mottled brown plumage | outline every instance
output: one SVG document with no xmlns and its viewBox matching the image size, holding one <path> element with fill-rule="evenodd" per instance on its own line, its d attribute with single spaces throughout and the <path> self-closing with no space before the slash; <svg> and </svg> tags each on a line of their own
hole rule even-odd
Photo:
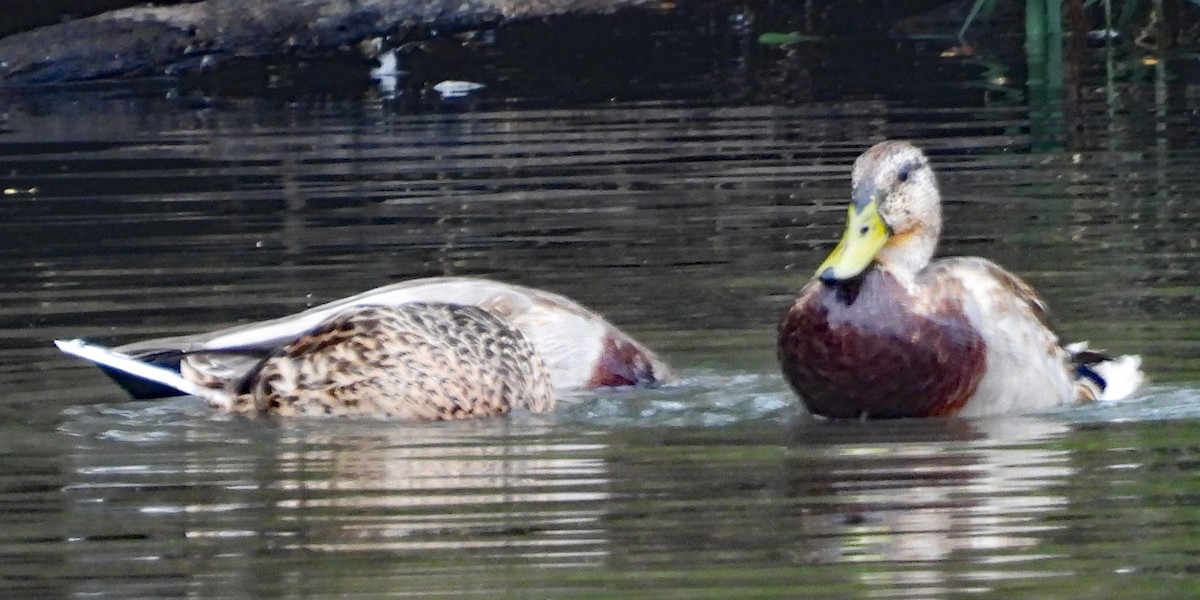
<svg viewBox="0 0 1200 600">
<path fill-rule="evenodd" d="M 652 351 L 596 313 L 564 296 L 539 289 L 470 277 L 435 277 L 392 284 L 280 318 L 201 334 L 141 341 L 114 349 L 135 359 L 177 367 L 188 381 L 219 391 L 229 388 L 229 382 L 240 380 L 263 359 L 330 317 L 361 306 L 400 306 L 410 303 L 440 303 L 476 306 L 502 318 L 522 333 L 545 362 L 556 390 L 570 390 L 612 386 L 655 385 L 676 380 L 674 371 Z M 153 398 L 178 392 L 161 386 L 148 388 L 141 379 L 117 369 L 108 372 L 137 398 Z"/>
<path fill-rule="evenodd" d="M 544 361 L 522 333 L 497 316 L 479 307 L 436 303 L 412 303 L 396 307 L 356 306 L 332 317 L 285 345 L 263 361 L 242 380 L 231 410 L 243 413 L 265 413 L 286 416 L 365 416 L 420 420 L 447 420 L 506 413 L 517 407 L 543 413 L 554 407 L 554 393 Z"/>
<path fill-rule="evenodd" d="M 810 282 L 804 286 L 779 323 L 778 357 L 788 382 L 813 413 L 836 418 L 893 418 L 959 414 L 980 415 L 1039 409 L 1067 403 L 1117 398 L 1131 393 L 1142 380 L 1138 357 L 1100 358 L 1083 346 L 1063 347 L 1049 325 L 1046 307 L 1027 283 L 995 264 L 982 258 L 954 258 L 931 261 L 941 230 L 940 192 L 925 154 L 907 142 L 887 141 L 871 147 L 855 163 L 852 176 L 852 200 L 844 237 Z"/>
<path fill-rule="evenodd" d="M 62 351 L 95 363 L 137 399 L 152 399 L 184 394 L 196 395 L 223 410 L 245 413 L 363 415 L 440 419 L 498 413 L 523 406 L 537 412 L 551 409 L 554 391 L 616 386 L 657 385 L 674 381 L 678 376 L 652 351 L 595 312 L 566 297 L 544 290 L 473 277 L 433 277 L 391 284 L 282 317 L 199 334 L 151 339 L 110 349 L 78 339 L 55 341 Z"/>
</svg>

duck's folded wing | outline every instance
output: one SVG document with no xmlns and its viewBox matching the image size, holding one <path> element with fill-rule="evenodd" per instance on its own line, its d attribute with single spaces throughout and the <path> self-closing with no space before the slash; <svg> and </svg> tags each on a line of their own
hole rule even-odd
<svg viewBox="0 0 1200 600">
<path fill-rule="evenodd" d="M 154 367 L 174 372 L 206 388 L 223 388 L 227 382 L 238 381 L 263 359 L 332 315 L 343 310 L 358 296 L 317 307 L 298 314 L 268 321 L 252 323 L 194 335 L 155 338 L 115 347 L 112 351 Z M 134 370 L 102 362 L 86 356 L 79 356 L 97 364 L 104 372 L 135 399 L 145 400 L 169 397 L 191 392 L 139 374 Z"/>
<path fill-rule="evenodd" d="M 227 382 L 240 380 L 263 359 L 331 317 L 351 307 L 369 305 L 396 306 L 418 301 L 438 301 L 478 304 L 488 297 L 511 287 L 485 280 L 443 277 L 409 281 L 378 288 L 277 319 L 246 324 L 194 335 L 150 339 L 117 347 L 112 350 L 131 359 L 183 375 L 188 379 L 207 388 L 221 388 Z M 143 400 L 168 397 L 183 394 L 179 387 L 144 377 L 130 370 L 81 356 L 95 363 L 134 398 Z"/>
<path fill-rule="evenodd" d="M 206 388 L 221 389 L 231 382 L 239 382 L 262 360 L 332 317 L 352 307 L 370 305 L 396 306 L 432 298 L 471 304 L 477 303 L 482 292 L 491 292 L 494 285 L 463 285 L 471 280 L 451 278 L 436 278 L 406 282 L 378 288 L 277 319 L 246 324 L 194 335 L 157 338 L 119 346 L 111 350 L 135 361 L 180 374 L 186 379 Z M 168 397 L 192 392 L 140 374 L 135 370 L 81 356 L 95 363 L 111 378 L 135 399 L 144 400 Z M 463 293 L 457 288 L 464 288 L 473 293 Z"/>
<path fill-rule="evenodd" d="M 958 305 L 984 340 L 986 350 L 985 373 L 973 400 L 964 410 L 964 414 L 1000 413 L 1043 408 L 1070 401 L 1075 397 L 1074 373 L 1069 356 L 1051 325 L 1048 310 L 1031 286 L 993 262 L 981 258 L 963 257 L 935 261 L 920 273 L 918 282 L 935 303 L 952 301 Z"/>
<path fill-rule="evenodd" d="M 270 352 L 316 327 L 327 319 L 352 307 L 371 306 L 394 307 L 415 302 L 432 302 L 484 306 L 498 297 L 511 297 L 520 298 L 535 293 L 557 298 L 582 312 L 587 310 L 564 298 L 543 292 L 483 279 L 459 277 L 435 277 L 408 281 L 381 287 L 314 307 L 304 311 L 279 318 L 236 326 L 196 335 L 155 339 L 122 346 L 121 350 L 131 353 L 168 349 L 180 350 L 186 353 L 221 352 L 236 354 Z"/>
<path fill-rule="evenodd" d="M 223 389 L 226 382 L 238 380 L 264 358 L 272 353 L 275 346 L 232 347 L 213 350 L 205 349 L 201 343 L 186 337 L 177 337 L 144 341 L 109 349 L 79 340 L 71 340 L 87 349 L 102 351 L 85 353 L 71 351 L 61 343 L 55 342 L 61 350 L 94 363 L 107 375 L 135 399 L 144 400 L 196 393 L 192 387 L 181 386 L 173 380 L 163 380 L 164 375 L 152 376 L 147 374 L 170 372 L 204 388 L 211 389 Z M 106 357 L 122 357 L 131 361 L 105 360 Z M 149 370 L 138 369 L 134 363 L 145 365 Z"/>
<path fill-rule="evenodd" d="M 223 392 L 195 382 L 179 373 L 179 360 L 155 362 L 152 357 L 130 355 L 115 349 L 106 348 L 77 339 L 69 340 L 56 340 L 55 345 L 65 353 L 93 362 L 137 399 L 159 398 L 187 394 L 199 396 L 218 403 L 226 401 L 228 396 Z"/>
<path fill-rule="evenodd" d="M 955 285 L 962 286 L 980 310 L 989 311 L 996 316 L 1033 320 L 1052 334 L 1053 326 L 1048 308 L 1031 286 L 1023 280 L 994 262 L 978 257 L 953 257 L 933 261 L 920 275 L 926 285 Z"/>
</svg>

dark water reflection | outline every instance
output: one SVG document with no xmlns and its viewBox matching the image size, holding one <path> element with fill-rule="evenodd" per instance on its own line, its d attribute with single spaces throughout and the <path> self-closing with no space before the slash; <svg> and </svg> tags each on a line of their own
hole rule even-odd
<svg viewBox="0 0 1200 600">
<path fill-rule="evenodd" d="M 977 96 L 907 102 L 882 94 L 855 94 L 833 101 L 746 104 L 627 102 L 556 109 L 481 104 L 479 110 L 411 113 L 379 99 L 351 102 L 229 100 L 203 105 L 127 92 L 8 98 L 0 140 L 0 298 L 0 579 L 13 597 L 232 597 L 387 596 L 586 597 L 1064 597 L 1185 596 L 1194 593 L 1200 336 L 1195 194 L 1200 191 L 1196 83 L 1171 78 L 1159 103 L 1150 83 L 1121 86 L 1118 109 L 1089 97 L 1060 147 L 1044 147 L 1027 107 Z M 194 402 L 128 403 L 101 375 L 58 354 L 48 340 L 77 335 L 115 343 L 271 317 L 399 279 L 439 274 L 484 275 L 568 293 L 636 334 L 683 370 L 685 382 L 668 389 L 575 395 L 555 415 L 420 426 L 370 422 L 285 422 L 215 418 Z M 1046 295 L 1066 336 L 1143 355 L 1154 385 L 1132 402 L 1005 419 L 831 424 L 802 416 L 775 371 L 771 335 L 777 313 L 840 233 L 850 161 L 872 140 L 913 137 L 934 155 L 948 199 L 945 253 L 987 255 L 1030 279 Z"/>
<path fill-rule="evenodd" d="M 1189 588 L 1193 479 L 1188 477 L 1196 429 L 1193 422 L 1078 425 L 1055 417 L 875 424 L 756 421 L 725 427 L 597 427 L 534 417 L 419 427 L 377 423 L 286 424 L 206 418 L 189 403 L 170 404 L 71 409 L 66 416 L 61 452 L 44 473 L 34 466 L 23 477 L 50 487 L 23 491 L 27 498 L 55 497 L 52 505 L 5 512 L 14 525 L 46 510 L 51 530 L 5 526 L 8 543 L 23 549 L 20 563 L 7 567 L 22 590 L 108 596 L 283 597 L 336 594 L 662 597 L 805 596 L 942 597 L 969 591 L 1075 597 L 1082 590 L 1101 592 L 1119 585 L 1151 586 L 1168 594 Z"/>
</svg>

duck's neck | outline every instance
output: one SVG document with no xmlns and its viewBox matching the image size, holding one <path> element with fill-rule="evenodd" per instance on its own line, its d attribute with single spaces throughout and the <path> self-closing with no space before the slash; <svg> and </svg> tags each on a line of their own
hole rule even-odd
<svg viewBox="0 0 1200 600">
<path fill-rule="evenodd" d="M 894 235 L 880 251 L 875 258 L 884 267 L 895 274 L 909 277 L 914 276 L 930 262 L 936 249 L 940 233 L 940 223 L 935 223 L 902 233 Z"/>
</svg>

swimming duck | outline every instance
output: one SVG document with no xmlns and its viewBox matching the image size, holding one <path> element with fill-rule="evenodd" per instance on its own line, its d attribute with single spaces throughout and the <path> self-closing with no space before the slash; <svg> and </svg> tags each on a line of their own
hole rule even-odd
<svg viewBox="0 0 1200 600">
<path fill-rule="evenodd" d="M 1046 307 L 1028 284 L 991 261 L 973 256 L 932 260 L 942 227 L 940 191 L 931 165 L 922 151 L 907 141 L 885 141 L 870 148 L 853 163 L 851 201 L 844 236 L 782 317 L 778 329 L 778 358 L 787 381 L 813 413 L 833 418 L 891 418 L 953 415 L 972 416 L 1032 411 L 1060 405 L 1121 398 L 1132 393 L 1142 381 L 1139 356 L 1108 357 L 1079 344 L 1064 347 L 1048 324 Z"/>
<path fill-rule="evenodd" d="M 435 420 L 494 414 L 522 407 L 541 413 L 554 405 L 554 390 L 655 384 L 674 380 L 674 372 L 654 353 L 598 315 L 564 296 L 541 290 L 477 278 L 435 277 L 386 286 L 282 318 L 198 335 L 155 339 L 109 349 L 77 340 L 55 342 L 63 351 L 95 362 L 136 398 L 146 399 L 185 394 L 199 395 L 223 410 L 241 413 L 368 415 Z"/>
</svg>

